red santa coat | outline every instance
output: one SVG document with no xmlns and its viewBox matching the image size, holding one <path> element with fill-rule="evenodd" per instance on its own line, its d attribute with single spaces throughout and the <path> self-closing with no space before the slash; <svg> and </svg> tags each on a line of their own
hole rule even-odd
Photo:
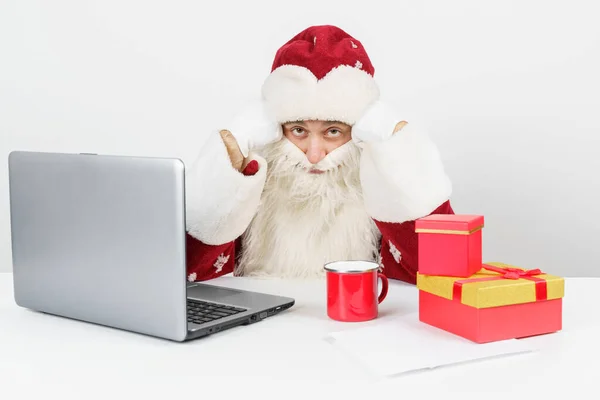
<svg viewBox="0 0 600 400">
<path fill-rule="evenodd" d="M 365 208 L 381 233 L 380 256 L 383 271 L 389 278 L 415 284 L 418 267 L 418 239 L 414 227 L 416 219 L 432 214 L 454 214 L 450 203 L 451 183 L 444 170 L 438 151 L 433 143 L 425 134 L 410 124 L 383 142 L 364 143 L 361 156 L 360 172 Z M 266 175 L 266 162 L 258 156 L 250 162 L 241 174 L 233 168 L 225 147 L 217 133 L 210 136 L 197 161 L 188 172 L 186 180 L 187 194 L 187 263 L 188 281 L 205 281 L 234 272 L 237 258 L 243 250 L 240 238 L 250 223 L 259 204 Z"/>
</svg>

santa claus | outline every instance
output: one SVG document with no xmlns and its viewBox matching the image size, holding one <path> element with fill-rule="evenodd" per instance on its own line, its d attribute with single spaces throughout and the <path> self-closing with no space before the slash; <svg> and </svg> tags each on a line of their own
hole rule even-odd
<svg viewBox="0 0 600 400">
<path fill-rule="evenodd" d="M 337 260 L 366 260 L 379 262 L 387 277 L 415 284 L 418 267 L 416 234 L 413 221 L 430 214 L 453 213 L 450 203 L 451 183 L 445 172 L 437 149 L 425 134 L 380 100 L 372 63 L 360 41 L 335 26 L 313 26 L 299 33 L 278 50 L 271 71 L 263 85 L 261 100 L 244 110 L 227 126 L 210 134 L 196 161 L 186 173 L 187 264 L 189 281 L 204 281 L 232 272 L 237 276 L 265 276 L 289 278 L 319 278 L 324 276 L 324 263 Z"/>
</svg>

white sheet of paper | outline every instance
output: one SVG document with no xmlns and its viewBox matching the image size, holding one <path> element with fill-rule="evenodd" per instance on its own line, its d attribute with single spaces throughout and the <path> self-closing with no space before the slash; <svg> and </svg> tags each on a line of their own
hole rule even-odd
<svg viewBox="0 0 600 400">
<path fill-rule="evenodd" d="M 426 369 L 505 355 L 526 353 L 535 350 L 535 346 L 530 343 L 519 340 L 509 340 L 480 344 L 475 343 L 468 340 L 420 322 L 417 313 L 413 313 L 389 320 L 374 320 L 370 325 L 359 328 L 353 328 L 329 334 L 329 340 L 333 345 L 338 346 L 352 357 L 360 362 L 378 376 L 390 376 L 418 370 Z"/>
</svg>

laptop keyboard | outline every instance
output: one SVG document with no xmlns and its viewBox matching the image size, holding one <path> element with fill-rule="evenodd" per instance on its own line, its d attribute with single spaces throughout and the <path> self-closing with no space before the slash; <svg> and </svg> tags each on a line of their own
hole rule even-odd
<svg viewBox="0 0 600 400">
<path fill-rule="evenodd" d="M 246 309 L 214 303 L 196 300 L 187 299 L 187 321 L 198 324 L 202 324 L 247 311 Z"/>
</svg>

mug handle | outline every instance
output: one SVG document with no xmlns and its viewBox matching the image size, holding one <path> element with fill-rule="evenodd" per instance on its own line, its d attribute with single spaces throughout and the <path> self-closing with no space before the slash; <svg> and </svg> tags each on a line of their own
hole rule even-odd
<svg viewBox="0 0 600 400">
<path fill-rule="evenodd" d="M 382 301 L 386 298 L 388 291 L 388 281 L 387 277 L 383 274 L 379 272 L 377 274 L 379 279 L 381 279 L 382 283 L 382 288 L 378 298 L 378 303 L 382 303 Z"/>
</svg>

